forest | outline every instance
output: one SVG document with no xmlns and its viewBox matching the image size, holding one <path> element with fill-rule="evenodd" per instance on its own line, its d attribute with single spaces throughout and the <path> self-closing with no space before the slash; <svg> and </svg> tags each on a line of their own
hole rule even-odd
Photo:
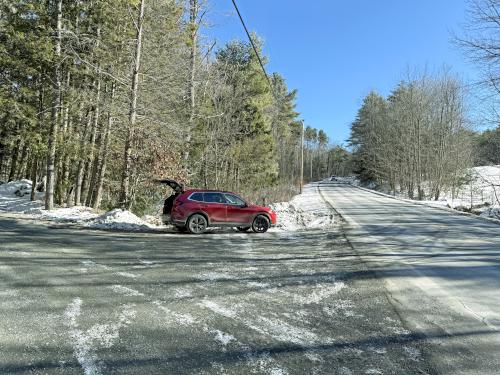
<svg viewBox="0 0 500 375">
<path fill-rule="evenodd" d="M 305 142 L 305 181 L 323 177 L 342 167 L 335 161 L 347 159 L 348 153 L 343 148 L 331 146 L 325 132 L 304 124 L 295 110 L 297 91 L 287 87 L 285 79 L 278 73 L 264 74 L 250 42 L 237 39 L 220 46 L 202 34 L 209 16 L 207 3 L 200 0 L 78 0 L 20 0 L 0 3 L 0 180 L 8 181 L 24 178 L 34 181 L 33 187 L 45 188 L 45 207 L 83 205 L 105 209 L 120 207 L 143 213 L 153 208 L 167 191 L 155 183 L 156 179 L 170 177 L 190 186 L 238 191 L 253 200 L 284 200 L 296 193 L 299 182 L 302 135 Z M 253 33 L 252 40 L 262 54 L 262 40 Z"/>
<path fill-rule="evenodd" d="M 237 191 L 254 202 L 285 201 L 298 192 L 303 148 L 303 166 L 304 182 L 319 180 L 331 175 L 359 174 L 361 180 L 404 191 L 410 199 L 438 198 L 442 189 L 453 189 L 461 184 L 467 167 L 475 165 L 500 164 L 500 133 L 496 116 L 490 130 L 478 133 L 471 122 L 464 83 L 448 72 L 403 79 L 386 99 L 374 91 L 366 96 L 353 124 L 348 147 L 332 144 L 324 130 L 305 124 L 296 110 L 297 90 L 287 87 L 286 79 L 277 72 L 264 73 L 251 43 L 243 38 L 219 45 L 203 33 L 210 24 L 210 3 L 200 0 L 14 0 L 0 3 L 0 182 L 25 178 L 33 181 L 32 200 L 37 188 L 45 192 L 45 207 L 84 205 L 97 209 L 126 208 L 140 214 L 152 211 L 168 190 L 154 182 L 162 178 L 173 178 L 189 186 Z M 484 68 L 485 77 L 482 85 L 497 94 L 496 60 L 489 54 L 489 36 L 467 34 L 456 42 Z M 486 18 L 488 1 L 483 1 L 484 9 L 471 9 L 474 24 L 497 27 L 493 18 Z M 262 52 L 263 42 L 255 33 L 251 37 L 265 66 L 268 61 Z"/>
</svg>

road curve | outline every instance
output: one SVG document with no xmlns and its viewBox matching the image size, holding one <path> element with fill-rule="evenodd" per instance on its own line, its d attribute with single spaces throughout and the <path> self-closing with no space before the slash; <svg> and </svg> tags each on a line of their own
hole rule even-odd
<svg viewBox="0 0 500 375">
<path fill-rule="evenodd" d="M 346 219 L 345 231 L 348 240 L 359 255 L 386 284 L 391 301 L 403 319 L 416 331 L 422 333 L 426 341 L 434 346 L 431 355 L 434 368 L 441 374 L 500 374 L 500 225 L 435 208 L 410 203 L 383 196 L 346 184 L 323 183 L 318 186 L 323 197 Z"/>
</svg>

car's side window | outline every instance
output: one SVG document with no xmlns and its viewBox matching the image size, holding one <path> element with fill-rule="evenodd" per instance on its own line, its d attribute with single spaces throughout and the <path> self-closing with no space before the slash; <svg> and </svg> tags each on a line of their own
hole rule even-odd
<svg viewBox="0 0 500 375">
<path fill-rule="evenodd" d="M 228 204 L 234 205 L 241 206 L 245 205 L 245 202 L 240 198 L 234 195 L 230 194 L 224 194 L 224 196 Z"/>
<path fill-rule="evenodd" d="M 210 192 L 206 192 L 202 195 L 204 195 L 204 202 L 209 203 L 225 203 L 225 201 L 224 201 L 221 193 Z"/>
<path fill-rule="evenodd" d="M 201 193 L 194 193 L 190 195 L 189 199 L 193 201 L 202 202 L 203 202 L 203 194 Z"/>
</svg>

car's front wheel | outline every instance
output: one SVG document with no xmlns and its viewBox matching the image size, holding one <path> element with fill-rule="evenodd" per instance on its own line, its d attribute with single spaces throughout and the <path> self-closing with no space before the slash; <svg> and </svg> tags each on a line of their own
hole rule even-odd
<svg viewBox="0 0 500 375">
<path fill-rule="evenodd" d="M 200 234 L 204 232 L 208 226 L 208 222 L 206 218 L 203 215 L 199 214 L 195 214 L 190 217 L 189 218 L 187 222 L 187 228 L 191 234 Z"/>
<path fill-rule="evenodd" d="M 270 225 L 269 219 L 264 215 L 260 215 L 256 216 L 252 224 L 252 230 L 257 233 L 264 233 L 269 229 Z"/>
<path fill-rule="evenodd" d="M 252 228 L 250 227 L 245 226 L 245 227 L 240 226 L 236 228 L 238 229 L 237 230 L 241 232 L 246 232 L 250 229 Z"/>
</svg>

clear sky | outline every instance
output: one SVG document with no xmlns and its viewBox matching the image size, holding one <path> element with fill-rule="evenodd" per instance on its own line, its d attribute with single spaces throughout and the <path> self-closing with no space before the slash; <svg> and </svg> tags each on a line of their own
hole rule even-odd
<svg viewBox="0 0 500 375">
<path fill-rule="evenodd" d="M 344 143 L 349 135 L 349 128 L 364 97 L 370 90 L 376 90 L 386 97 L 408 70 L 425 70 L 433 73 L 445 65 L 467 82 L 476 79 L 476 71 L 463 54 L 451 41 L 453 31 L 459 33 L 465 20 L 466 0 L 245 0 L 236 1 L 248 27 L 265 40 L 264 53 L 269 58 L 268 73 L 279 72 L 286 80 L 289 87 L 298 90 L 297 109 L 306 125 L 324 129 L 334 143 Z M 217 40 L 218 46 L 234 38 L 247 40 L 230 0 L 211 0 L 209 18 L 212 24 L 204 33 L 209 37 Z"/>
</svg>

